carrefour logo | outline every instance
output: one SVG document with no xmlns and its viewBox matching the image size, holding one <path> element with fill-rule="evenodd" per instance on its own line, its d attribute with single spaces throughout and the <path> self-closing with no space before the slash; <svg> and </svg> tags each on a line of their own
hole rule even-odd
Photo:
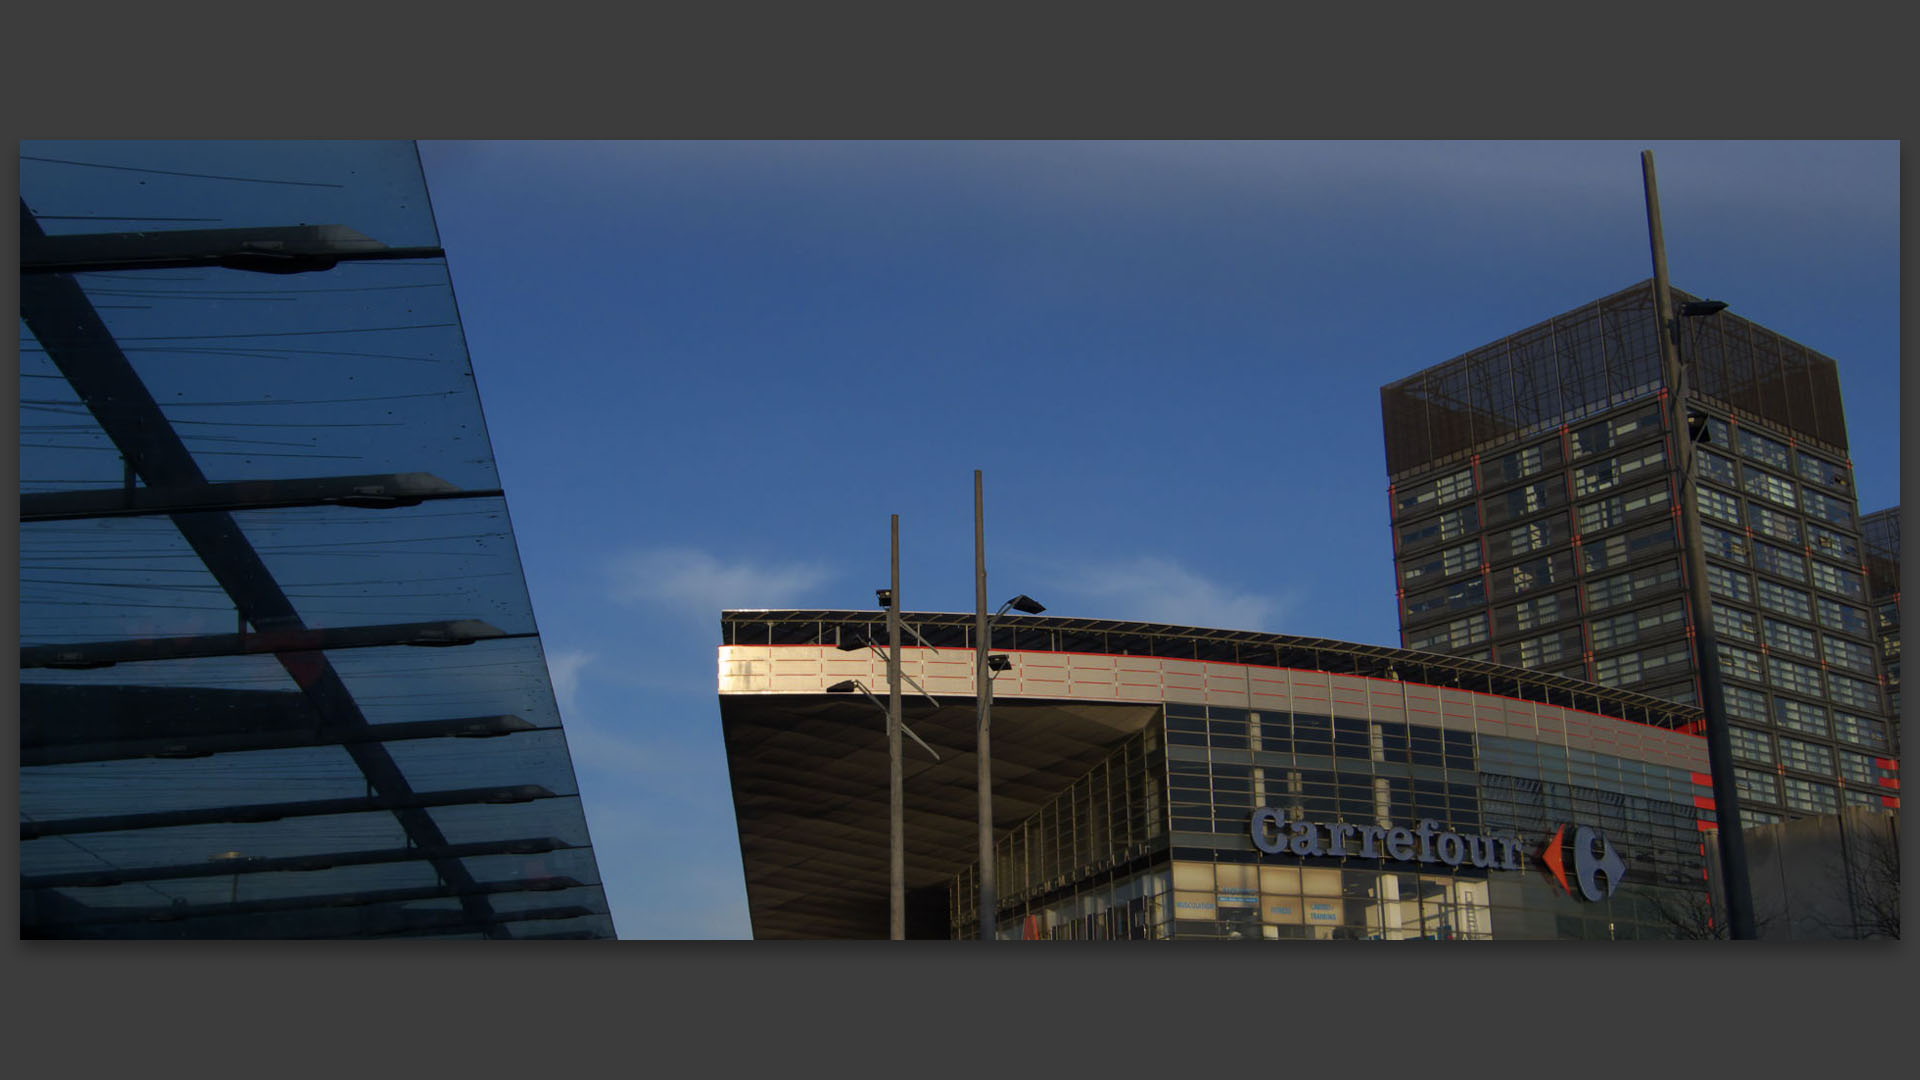
<svg viewBox="0 0 1920 1080">
<path fill-rule="evenodd" d="M 1334 822 L 1289 821 L 1283 809 L 1267 806 L 1253 811 L 1248 825 L 1255 848 L 1264 853 L 1316 857 L 1382 859 L 1519 871 L 1524 840 L 1518 836 L 1463 834 L 1445 829 L 1434 819 L 1424 819 L 1414 828 Z M 1580 895 L 1592 902 L 1610 898 L 1626 871 L 1626 864 L 1602 832 L 1587 826 L 1576 826 L 1569 846 L 1566 824 L 1561 824 L 1539 853 L 1540 861 L 1571 896 L 1574 890 L 1567 877 L 1567 847 L 1572 847 L 1572 867 Z"/>
<path fill-rule="evenodd" d="M 1626 865 L 1604 834 L 1590 827 L 1580 826 L 1575 829 L 1572 841 L 1575 876 L 1581 895 L 1591 901 L 1604 900 L 1612 895 L 1626 870 Z M 1563 847 L 1567 825 L 1561 824 L 1541 851 L 1541 860 L 1562 887 L 1572 896 L 1573 890 L 1567 879 Z M 1605 886 L 1603 891 L 1599 879 L 1604 875 Z"/>
</svg>

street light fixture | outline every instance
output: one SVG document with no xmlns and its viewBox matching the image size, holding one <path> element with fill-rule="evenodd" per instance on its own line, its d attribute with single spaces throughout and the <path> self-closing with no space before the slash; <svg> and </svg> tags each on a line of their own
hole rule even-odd
<svg viewBox="0 0 1920 1080">
<path fill-rule="evenodd" d="M 994 940 L 997 928 L 997 902 L 993 845 L 990 727 L 993 673 L 1012 669 L 1011 657 L 1005 654 L 989 654 L 993 624 L 1010 608 L 1035 616 L 1047 610 L 1042 604 L 1023 593 L 1006 602 L 990 617 L 987 612 L 987 588 L 985 554 L 983 482 L 981 470 L 974 470 L 976 565 L 976 623 L 975 627 L 977 720 L 977 817 L 979 857 L 979 935 L 982 940 Z"/>
<path fill-rule="evenodd" d="M 1704 715 L 1730 934 L 1734 939 L 1755 939 L 1756 934 L 1738 794 L 1733 778 L 1731 750 L 1709 593 L 1705 584 L 1706 562 L 1696 502 L 1697 489 L 1693 443 L 1708 430 L 1705 415 L 1688 413 L 1688 371 L 1679 354 L 1679 320 L 1674 314 L 1658 200 L 1653 151 L 1642 151 L 1642 161 L 1647 213 L 1654 268 L 1656 318 L 1659 332 L 1663 378 L 1668 393 L 1669 429 L 1675 432 L 1676 473 L 1680 490 L 1676 491 L 1688 587 L 1688 603 L 1693 612 L 1695 660 L 1701 683 L 1701 704 Z M 1683 305 L 1679 314 L 1690 318 L 1715 314 L 1729 306 L 1722 301 L 1697 301 Z"/>
<path fill-rule="evenodd" d="M 857 691 L 863 693 L 883 714 L 887 714 L 887 706 L 860 681 L 848 679 L 826 687 L 828 693 L 845 693 Z M 904 733 L 929 752 L 937 762 L 941 759 L 939 753 L 914 732 L 903 721 L 901 726 Z"/>
</svg>

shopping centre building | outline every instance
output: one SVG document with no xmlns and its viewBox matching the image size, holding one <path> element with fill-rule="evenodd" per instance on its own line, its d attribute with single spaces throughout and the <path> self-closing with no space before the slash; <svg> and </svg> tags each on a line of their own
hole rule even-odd
<svg viewBox="0 0 1920 1080">
<path fill-rule="evenodd" d="M 1004 938 L 1401 939 L 1641 939 L 1713 935 L 1712 799 L 1694 708 L 1634 692 L 1475 660 L 1302 637 L 1136 623 L 1012 615 L 997 621 L 990 646 L 1011 665 L 995 679 L 992 732 L 998 935 Z M 849 680 L 885 696 L 886 663 L 874 650 L 840 645 L 882 639 L 882 615 L 871 611 L 729 611 L 722 615 L 719 694 L 754 935 L 759 939 L 888 936 L 889 766 L 884 711 L 865 694 L 830 689 Z M 903 688 L 907 937 L 968 938 L 978 935 L 973 615 L 904 613 Z"/>
</svg>

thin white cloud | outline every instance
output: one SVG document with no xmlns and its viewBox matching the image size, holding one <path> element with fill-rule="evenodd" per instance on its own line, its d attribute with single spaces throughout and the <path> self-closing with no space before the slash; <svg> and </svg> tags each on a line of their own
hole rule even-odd
<svg viewBox="0 0 1920 1080">
<path fill-rule="evenodd" d="M 706 552 L 690 547 L 664 547 L 631 551 L 615 559 L 611 567 L 612 596 L 621 602 L 706 620 L 716 619 L 721 611 L 730 608 L 774 608 L 797 605 L 832 576 L 824 566 L 805 563 L 757 564 L 750 561 L 725 562 Z"/>
<path fill-rule="evenodd" d="M 597 654 L 585 650 L 569 649 L 555 649 L 547 651 L 547 664 L 557 703 L 564 718 L 572 713 L 577 699 L 582 669 L 597 658 Z"/>
<path fill-rule="evenodd" d="M 1132 559 L 1085 565 L 1049 588 L 1067 595 L 1067 603 L 1056 605 L 1060 614 L 1068 614 L 1068 603 L 1077 609 L 1070 613 L 1083 617 L 1124 619 L 1224 629 L 1277 631 L 1279 622 L 1296 606 L 1293 598 L 1240 590 L 1208 579 L 1172 560 L 1149 555 Z"/>
</svg>

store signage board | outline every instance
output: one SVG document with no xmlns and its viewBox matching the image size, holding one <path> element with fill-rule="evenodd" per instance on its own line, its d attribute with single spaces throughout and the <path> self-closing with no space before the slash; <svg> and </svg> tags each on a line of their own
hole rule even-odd
<svg viewBox="0 0 1920 1080">
<path fill-rule="evenodd" d="M 1445 829 L 1434 819 L 1422 819 L 1415 828 L 1341 822 L 1289 821 L 1283 809 L 1265 806 L 1252 813 L 1248 826 L 1255 846 L 1263 853 L 1316 857 L 1380 859 L 1506 870 L 1522 870 L 1520 857 L 1526 842 L 1518 835 L 1465 834 Z M 1611 896 L 1627 867 L 1604 834 L 1588 826 L 1577 826 L 1572 838 L 1574 876 L 1580 895 L 1595 902 Z M 1561 825 L 1537 856 L 1571 895 L 1575 889 L 1567 879 L 1564 853 L 1566 825 Z"/>
</svg>

